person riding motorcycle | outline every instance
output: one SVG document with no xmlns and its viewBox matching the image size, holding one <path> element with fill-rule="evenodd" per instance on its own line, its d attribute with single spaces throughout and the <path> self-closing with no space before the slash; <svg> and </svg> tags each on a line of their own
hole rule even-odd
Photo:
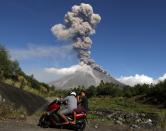
<svg viewBox="0 0 166 131">
<path fill-rule="evenodd" d="M 64 119 L 64 123 L 62 124 L 69 124 L 69 122 L 66 117 L 66 115 L 73 113 L 74 115 L 74 119 L 73 124 L 76 122 L 75 117 L 76 114 L 74 110 L 77 109 L 77 104 L 76 93 L 75 92 L 71 92 L 70 95 L 61 100 L 61 102 L 67 102 L 67 104 L 66 108 L 62 110 L 59 112 L 60 116 Z"/>
</svg>

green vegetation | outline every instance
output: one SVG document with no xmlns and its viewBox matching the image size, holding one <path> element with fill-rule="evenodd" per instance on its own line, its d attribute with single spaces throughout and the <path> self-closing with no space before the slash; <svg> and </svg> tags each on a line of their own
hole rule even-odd
<svg viewBox="0 0 166 131">
<path fill-rule="evenodd" d="M 163 115 L 165 114 L 166 116 L 166 110 L 165 108 L 161 109 L 154 105 L 144 104 L 136 101 L 137 97 L 128 98 L 122 97 L 93 97 L 89 99 L 89 105 L 91 110 L 103 109 L 104 107 L 104 109 L 117 110 L 121 110 L 126 112 L 130 112 L 137 113 L 135 112 L 142 113 L 140 112 L 151 113 L 160 113 L 158 114 Z"/>
<path fill-rule="evenodd" d="M 11 60 L 9 53 L 5 47 L 1 45 L 0 46 L 0 82 L 8 84 L 22 89 L 38 95 L 47 96 L 54 94 L 55 90 L 54 90 L 55 88 L 54 87 L 50 87 L 49 85 L 42 82 L 37 81 L 33 76 L 34 75 L 26 75 L 21 69 L 18 62 L 14 60 Z"/>
<path fill-rule="evenodd" d="M 74 90 L 78 93 L 82 90 L 86 91 L 88 97 L 97 97 L 108 96 L 114 98 L 114 97 L 131 98 L 138 96 L 141 96 L 136 98 L 138 102 L 139 100 L 145 103 L 157 105 L 163 106 L 161 107 L 166 107 L 166 100 L 165 102 L 166 96 L 166 80 L 159 83 L 155 85 L 142 84 L 144 85 L 136 85 L 133 87 L 128 86 L 120 87 L 117 85 L 110 83 L 104 83 L 102 80 L 101 83 L 97 86 L 90 86 L 89 88 L 85 89 L 84 87 L 80 87 L 72 89 L 73 90 Z M 66 91 L 65 91 L 66 94 L 68 92 Z M 67 91 L 69 92 L 72 90 Z"/>
</svg>

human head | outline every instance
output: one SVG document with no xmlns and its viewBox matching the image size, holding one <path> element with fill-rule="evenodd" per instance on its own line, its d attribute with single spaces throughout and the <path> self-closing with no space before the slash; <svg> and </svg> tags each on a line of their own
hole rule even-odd
<svg viewBox="0 0 166 131">
<path fill-rule="evenodd" d="M 76 92 L 73 91 L 69 94 L 75 96 L 76 98 Z"/>
<path fill-rule="evenodd" d="M 81 96 L 85 96 L 86 95 L 85 91 L 81 91 L 80 94 Z"/>
</svg>

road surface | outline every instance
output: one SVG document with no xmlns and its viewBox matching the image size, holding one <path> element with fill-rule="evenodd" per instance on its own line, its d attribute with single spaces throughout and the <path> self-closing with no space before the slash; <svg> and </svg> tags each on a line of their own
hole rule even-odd
<svg viewBox="0 0 166 131">
<path fill-rule="evenodd" d="M 24 121 L 24 122 L 12 120 L 8 121 L 6 121 L 0 122 L 0 131 L 69 131 L 71 130 L 64 129 L 48 128 L 44 128 L 44 129 L 40 127 L 37 126 L 36 123 L 29 123 Z M 91 125 L 87 125 L 86 129 L 84 130 L 87 131 L 130 131 L 130 130 L 126 128 L 127 129 L 117 126 L 111 126 L 96 124 L 92 124 L 91 122 Z"/>
</svg>

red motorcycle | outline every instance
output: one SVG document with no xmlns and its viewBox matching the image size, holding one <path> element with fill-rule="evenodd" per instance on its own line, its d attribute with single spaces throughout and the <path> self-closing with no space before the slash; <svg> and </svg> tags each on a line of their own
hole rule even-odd
<svg viewBox="0 0 166 131">
<path fill-rule="evenodd" d="M 73 113 L 66 116 L 69 122 L 69 124 L 65 125 L 63 125 L 64 120 L 60 116 L 58 112 L 58 111 L 60 108 L 62 103 L 61 102 L 59 99 L 57 99 L 55 100 L 49 104 L 47 108 L 47 112 L 43 113 L 44 114 L 40 117 L 39 122 L 39 124 L 38 125 L 44 128 L 54 127 L 67 128 L 73 129 L 77 131 L 83 131 L 85 129 L 87 120 L 86 117 L 86 113 L 82 112 L 81 112 L 77 114 L 76 115 L 76 124 L 71 124 L 74 119 L 74 117 Z"/>
</svg>

